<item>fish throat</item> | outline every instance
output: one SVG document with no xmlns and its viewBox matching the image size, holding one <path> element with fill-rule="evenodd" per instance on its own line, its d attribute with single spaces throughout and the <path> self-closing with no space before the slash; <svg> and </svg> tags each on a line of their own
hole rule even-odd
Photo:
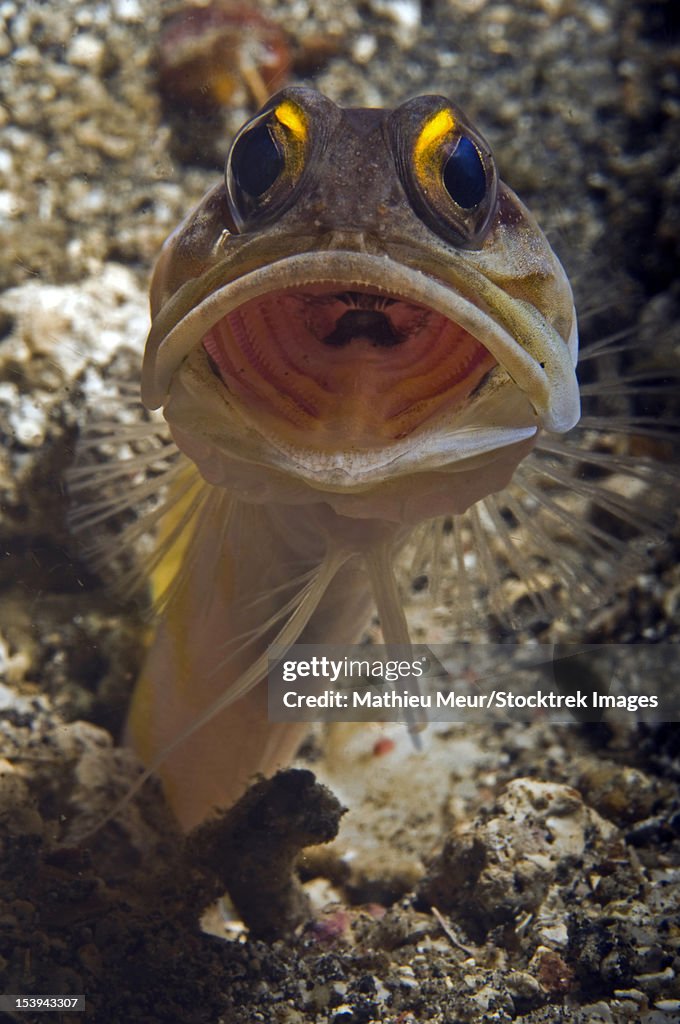
<svg viewBox="0 0 680 1024">
<path fill-rule="evenodd" d="M 306 442 L 324 447 L 339 443 L 363 447 L 404 437 L 444 409 L 459 412 L 498 363 L 488 350 L 465 328 L 431 308 L 375 288 L 346 290 L 326 283 L 274 290 L 240 305 L 215 322 L 201 341 L 212 368 L 230 394 L 261 415 L 277 417 L 295 431 L 304 431 Z"/>
<path fill-rule="evenodd" d="M 337 318 L 334 328 L 322 340 L 325 344 L 342 347 L 348 344 L 354 339 L 364 339 L 378 347 L 392 347 L 406 340 L 407 334 L 394 326 L 390 315 L 385 312 L 387 306 L 395 304 L 396 300 L 377 295 L 349 292 L 337 296 L 338 300 L 350 307 Z"/>
</svg>

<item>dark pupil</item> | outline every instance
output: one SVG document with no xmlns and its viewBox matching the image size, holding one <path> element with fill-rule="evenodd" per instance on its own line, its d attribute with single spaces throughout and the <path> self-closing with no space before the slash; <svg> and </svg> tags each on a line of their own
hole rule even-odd
<svg viewBox="0 0 680 1024">
<path fill-rule="evenodd" d="M 470 209 L 478 205 L 484 197 L 486 192 L 486 176 L 480 156 L 475 146 L 466 136 L 461 137 L 455 150 L 448 159 L 443 170 L 443 184 L 451 197 L 462 209 Z"/>
<path fill-rule="evenodd" d="M 279 175 L 284 165 L 283 158 L 267 124 L 262 123 L 245 132 L 235 144 L 231 160 L 233 177 L 238 187 L 252 198 L 257 198 L 269 189 Z"/>
</svg>

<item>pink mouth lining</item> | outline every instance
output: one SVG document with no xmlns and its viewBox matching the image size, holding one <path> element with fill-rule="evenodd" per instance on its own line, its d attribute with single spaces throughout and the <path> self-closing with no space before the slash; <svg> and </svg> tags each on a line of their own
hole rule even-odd
<svg viewBox="0 0 680 1024">
<path fill-rule="evenodd" d="M 279 418 L 285 426 L 303 429 L 308 443 L 326 447 L 343 443 L 365 448 L 407 435 L 445 405 L 457 411 L 498 362 L 466 329 L 426 307 L 372 290 L 346 291 L 326 284 L 273 292 L 250 301 L 223 317 L 204 335 L 203 346 L 224 386 L 258 416 Z"/>
</svg>

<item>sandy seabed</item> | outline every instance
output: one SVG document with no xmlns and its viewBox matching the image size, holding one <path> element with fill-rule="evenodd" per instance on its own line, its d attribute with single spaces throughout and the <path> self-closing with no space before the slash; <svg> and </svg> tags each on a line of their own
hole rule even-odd
<svg viewBox="0 0 680 1024">
<path fill-rule="evenodd" d="M 179 6 L 144 0 L 38 3 L 5 1 L 0 8 L 0 210 L 3 244 L 0 254 L 0 552 L 0 989 L 10 993 L 83 993 L 91 1021 L 317 1024 L 524 1022 L 673 1024 L 680 1019 L 678 731 L 673 724 L 651 727 L 624 723 L 437 726 L 418 753 L 400 728 L 339 728 L 306 743 L 290 792 L 310 793 L 309 769 L 348 807 L 335 842 L 306 851 L 297 869 L 314 911 L 307 922 L 270 941 L 247 938 L 235 915 L 215 909 L 221 878 L 210 857 L 178 837 L 153 783 L 84 848 L 67 842 L 74 829 L 97 820 L 124 792 L 139 770 L 132 754 L 114 745 L 143 650 L 144 618 L 134 603 L 124 604 L 83 558 L 67 527 L 66 477 L 80 432 L 94 410 L 115 410 L 120 389 L 136 384 L 147 323 L 148 270 L 164 238 L 217 178 L 230 136 L 255 108 L 237 74 L 229 109 L 203 117 L 160 95 L 157 52 L 161 20 Z M 673 357 L 678 324 L 680 41 L 673 3 L 550 1 L 508 5 L 485 0 L 370 0 L 361 6 L 272 0 L 259 6 L 289 39 L 292 80 L 313 84 L 343 105 L 393 104 L 419 92 L 444 93 L 464 108 L 492 143 L 501 172 L 546 228 L 574 283 L 586 343 L 624 327 Z M 677 544 L 670 535 L 635 575 L 621 578 L 606 604 L 570 635 L 596 642 L 677 643 Z M 436 605 L 416 585 L 408 603 L 418 637 L 444 643 L 451 618 L 445 587 Z M 261 885 L 269 866 L 254 860 L 251 887 Z M 230 840 L 206 836 L 206 850 Z"/>
</svg>

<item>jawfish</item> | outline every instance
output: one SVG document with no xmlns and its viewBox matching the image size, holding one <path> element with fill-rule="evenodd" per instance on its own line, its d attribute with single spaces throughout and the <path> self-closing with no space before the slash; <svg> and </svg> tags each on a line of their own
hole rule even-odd
<svg viewBox="0 0 680 1024">
<path fill-rule="evenodd" d="M 161 408 L 179 454 L 168 487 L 151 578 L 160 613 L 129 713 L 128 737 L 147 765 L 160 775 L 171 806 L 185 829 L 238 798 L 256 772 L 270 773 L 293 757 L 304 727 L 269 723 L 266 710 L 267 650 L 272 643 L 357 643 L 375 606 L 386 643 L 408 643 L 408 629 L 395 576 L 394 562 L 415 530 L 444 516 L 456 518 L 504 488 L 541 439 L 567 433 L 579 420 L 576 314 L 566 274 L 531 214 L 500 179 L 488 144 L 459 108 L 440 95 L 423 95 L 393 109 L 343 109 L 311 89 L 294 87 L 276 94 L 238 133 L 228 155 L 225 175 L 167 240 L 155 268 L 151 290 L 152 325 L 143 362 L 142 399 L 149 410 Z"/>
</svg>

